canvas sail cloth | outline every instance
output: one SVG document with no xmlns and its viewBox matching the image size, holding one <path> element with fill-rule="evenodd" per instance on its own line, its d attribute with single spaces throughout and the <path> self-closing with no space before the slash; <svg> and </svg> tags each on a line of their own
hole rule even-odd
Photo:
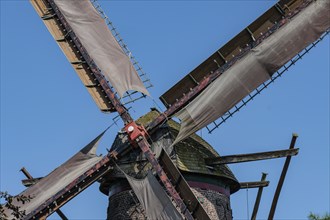
<svg viewBox="0 0 330 220">
<path fill-rule="evenodd" d="M 103 158 L 95 155 L 96 151 L 100 138 L 104 135 L 105 131 L 97 137 L 91 142 L 83 148 L 76 154 L 67 161 L 39 181 L 34 185 L 28 188 L 19 195 L 31 196 L 34 198 L 29 202 L 23 203 L 13 200 L 13 205 L 20 207 L 20 210 L 25 210 L 27 215 L 36 209 L 40 206 L 46 201 L 55 195 L 63 189 L 77 178 L 83 174 L 100 161 Z M 14 216 L 11 216 L 11 211 L 5 208 L 5 213 L 8 217 L 8 219 L 14 219 Z"/>
<path fill-rule="evenodd" d="M 107 78 L 118 93 L 122 97 L 125 92 L 129 90 L 135 90 L 143 93 L 149 95 L 148 91 L 147 91 L 132 64 L 108 28 L 105 22 L 98 13 L 89 0 L 53 0 L 86 50 L 101 71 Z"/>
<path fill-rule="evenodd" d="M 166 193 L 153 174 L 149 171 L 147 176 L 143 179 L 136 179 L 131 177 L 124 173 L 130 185 L 138 199 L 141 205 L 144 209 L 147 215 L 147 219 L 154 220 L 176 220 L 183 219 L 182 217 L 175 207 Z"/>
<path fill-rule="evenodd" d="M 175 115 L 181 119 L 181 129 L 174 143 L 176 143 L 209 124 L 220 117 L 260 85 L 264 82 L 270 79 L 271 75 L 301 51 L 321 36 L 330 26 L 330 0 L 316 0 L 287 23 L 257 46 L 220 76 L 194 100 Z"/>
</svg>

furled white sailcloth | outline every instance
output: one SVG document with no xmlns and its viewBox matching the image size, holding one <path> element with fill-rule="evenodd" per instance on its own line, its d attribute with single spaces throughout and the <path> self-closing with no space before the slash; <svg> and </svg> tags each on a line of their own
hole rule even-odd
<svg viewBox="0 0 330 220">
<path fill-rule="evenodd" d="M 136 179 L 131 177 L 124 173 L 129 183 L 137 197 L 141 205 L 144 209 L 147 215 L 147 219 L 154 220 L 176 220 L 183 219 L 182 217 L 173 204 L 153 174 L 150 171 L 147 176 L 143 179 Z"/>
<path fill-rule="evenodd" d="M 13 199 L 13 205 L 20 207 L 20 210 L 25 210 L 26 214 L 27 215 L 36 209 L 48 200 L 54 196 L 77 178 L 83 174 L 91 168 L 103 158 L 95 155 L 96 151 L 99 141 L 105 132 L 104 131 L 92 141 L 72 157 L 60 166 L 36 183 L 28 188 L 19 195 L 30 196 L 34 198 L 30 201 L 23 204 Z M 5 209 L 5 213 L 8 217 L 8 219 L 14 219 L 14 216 L 11 216 L 11 210 Z"/>
<path fill-rule="evenodd" d="M 122 97 L 125 92 L 129 90 L 134 90 L 139 91 L 149 96 L 149 94 L 138 75 L 132 64 L 108 28 L 105 22 L 98 13 L 89 0 L 54 0 L 54 1 L 59 9 L 90 56 L 94 61 L 98 67 L 107 78 L 118 93 Z"/>
<path fill-rule="evenodd" d="M 330 26 L 330 0 L 317 0 L 312 3 L 297 15 L 290 21 L 266 39 L 259 45 L 253 49 L 244 57 L 227 70 L 219 77 L 194 100 L 182 110 L 178 112 L 176 116 L 181 119 L 181 128 L 175 142 L 176 143 L 194 133 L 220 117 L 261 84 L 269 79 L 272 74 L 310 44 L 319 38 Z"/>
</svg>

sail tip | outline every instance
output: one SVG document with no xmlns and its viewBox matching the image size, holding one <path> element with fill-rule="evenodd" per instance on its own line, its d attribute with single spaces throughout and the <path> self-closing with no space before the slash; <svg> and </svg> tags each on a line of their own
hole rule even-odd
<svg viewBox="0 0 330 220">
<path fill-rule="evenodd" d="M 96 155 L 96 151 L 98 146 L 98 144 L 100 140 L 105 133 L 110 127 L 110 126 L 108 127 L 100 134 L 95 138 L 88 144 L 83 148 L 80 151 L 80 152 L 85 154 Z"/>
</svg>

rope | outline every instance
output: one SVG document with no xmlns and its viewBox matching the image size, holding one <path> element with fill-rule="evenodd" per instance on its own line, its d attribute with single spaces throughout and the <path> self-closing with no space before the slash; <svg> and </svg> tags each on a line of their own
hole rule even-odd
<svg viewBox="0 0 330 220">
<path fill-rule="evenodd" d="M 155 108 L 160 112 L 164 112 L 163 111 L 161 107 L 151 95 L 150 98 L 151 99 L 153 103 Z"/>
<path fill-rule="evenodd" d="M 248 186 L 247 184 L 246 193 L 246 198 L 247 212 L 247 220 L 249 220 L 249 201 L 248 190 Z"/>
</svg>

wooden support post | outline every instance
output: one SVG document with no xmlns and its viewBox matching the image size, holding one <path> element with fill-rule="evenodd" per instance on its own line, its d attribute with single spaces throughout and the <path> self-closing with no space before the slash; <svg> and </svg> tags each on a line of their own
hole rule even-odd
<svg viewBox="0 0 330 220">
<path fill-rule="evenodd" d="M 284 150 L 283 150 L 264 152 L 248 154 L 242 154 L 225 156 L 209 158 L 205 158 L 205 160 L 206 164 L 211 166 L 223 164 L 227 164 L 238 163 L 256 161 L 261 160 L 274 159 L 283 157 L 294 156 L 298 154 L 299 150 L 299 148 L 294 149 Z"/>
<path fill-rule="evenodd" d="M 20 171 L 23 172 L 23 173 L 27 178 L 33 180 L 31 179 L 35 180 L 34 179 L 31 174 L 27 171 L 25 167 L 22 167 Z M 62 220 L 68 220 L 68 219 L 60 209 L 57 209 L 56 212 Z M 41 178 L 38 178 L 39 181 Z"/>
<path fill-rule="evenodd" d="M 22 171 L 24 175 L 29 179 L 33 179 L 33 178 L 30 174 L 26 169 L 27 168 L 23 167 L 20 169 L 21 173 Z"/>
<path fill-rule="evenodd" d="M 261 198 L 262 195 L 263 187 L 259 187 L 255 203 L 253 211 L 251 218 L 251 220 L 256 220 L 257 214 L 258 211 Z M 261 182 L 265 181 L 266 179 L 267 173 L 262 173 Z"/>
<path fill-rule="evenodd" d="M 283 185 L 288 168 L 291 160 L 291 156 L 287 156 L 285 163 L 283 167 L 281 175 L 276 189 L 272 203 L 268 218 L 268 220 L 273 220 L 277 204 L 280 193 Z M 293 134 L 289 149 L 294 149 L 296 141 L 296 140 L 298 137 L 298 135 L 297 134 Z"/>
</svg>

